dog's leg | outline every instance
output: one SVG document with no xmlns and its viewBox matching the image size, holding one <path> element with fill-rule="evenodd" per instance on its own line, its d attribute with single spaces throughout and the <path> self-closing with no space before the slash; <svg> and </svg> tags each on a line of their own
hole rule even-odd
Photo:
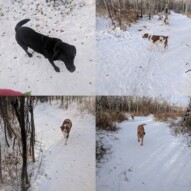
<svg viewBox="0 0 191 191">
<path fill-rule="evenodd" d="M 65 138 L 65 145 L 67 145 L 68 138 Z"/>
<path fill-rule="evenodd" d="M 28 52 L 28 47 L 24 44 L 23 44 L 18 41 L 17 41 L 20 46 L 22 47 L 29 57 L 32 57 L 32 54 Z"/>
<path fill-rule="evenodd" d="M 54 63 L 52 59 L 48 58 L 49 61 L 55 70 L 56 72 L 60 72 L 60 70 Z"/>
<path fill-rule="evenodd" d="M 142 136 L 141 141 L 141 146 L 143 146 L 143 140 L 144 136 Z"/>
<path fill-rule="evenodd" d="M 140 142 L 139 136 L 137 136 L 138 138 L 138 142 Z"/>
<path fill-rule="evenodd" d="M 69 135 L 68 133 L 65 139 L 65 145 L 67 145 L 68 137 L 69 139 Z"/>
<path fill-rule="evenodd" d="M 154 44 L 151 44 L 148 50 L 150 51 L 150 52 L 154 50 Z"/>
</svg>

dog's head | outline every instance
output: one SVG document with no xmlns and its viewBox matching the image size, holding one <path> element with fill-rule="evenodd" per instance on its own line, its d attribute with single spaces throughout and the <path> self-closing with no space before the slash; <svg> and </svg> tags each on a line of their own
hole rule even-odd
<svg viewBox="0 0 191 191">
<path fill-rule="evenodd" d="M 150 37 L 149 36 L 149 35 L 150 34 L 146 33 L 141 37 L 146 38 Z"/>
<path fill-rule="evenodd" d="M 62 132 L 64 135 L 64 137 L 68 136 L 70 132 L 70 127 L 66 124 L 64 125 L 63 125 L 60 127 Z"/>
<path fill-rule="evenodd" d="M 60 128 L 62 132 L 68 132 L 69 133 L 70 132 L 70 128 L 69 125 L 65 124 L 60 127 Z"/>
<path fill-rule="evenodd" d="M 53 59 L 58 60 L 60 60 L 64 62 L 66 67 L 70 72 L 74 72 L 76 68 L 74 64 L 74 59 L 76 55 L 76 50 L 75 46 L 64 43 L 61 41 L 57 43 L 56 42 L 56 46 L 55 44 L 53 51 L 54 49 Z"/>
</svg>

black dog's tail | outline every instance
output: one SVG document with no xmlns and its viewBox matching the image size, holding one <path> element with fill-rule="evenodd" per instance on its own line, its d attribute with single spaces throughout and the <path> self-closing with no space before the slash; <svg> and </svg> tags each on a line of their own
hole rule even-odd
<svg viewBox="0 0 191 191">
<path fill-rule="evenodd" d="M 17 31 L 21 26 L 30 21 L 30 19 L 25 19 L 23 20 L 18 23 L 17 24 L 15 28 L 15 31 Z"/>
</svg>

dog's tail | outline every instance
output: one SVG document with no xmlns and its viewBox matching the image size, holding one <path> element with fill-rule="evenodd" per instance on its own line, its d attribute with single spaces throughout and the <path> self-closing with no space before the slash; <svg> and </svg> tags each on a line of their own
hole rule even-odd
<svg viewBox="0 0 191 191">
<path fill-rule="evenodd" d="M 25 19 L 23 20 L 18 23 L 17 24 L 15 28 L 15 31 L 17 31 L 21 26 L 30 21 L 30 19 Z"/>
</svg>

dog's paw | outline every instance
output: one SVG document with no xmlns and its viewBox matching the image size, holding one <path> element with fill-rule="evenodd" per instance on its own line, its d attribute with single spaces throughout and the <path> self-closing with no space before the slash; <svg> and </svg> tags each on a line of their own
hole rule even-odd
<svg viewBox="0 0 191 191">
<path fill-rule="evenodd" d="M 32 54 L 30 53 L 27 54 L 29 55 L 27 56 L 32 57 Z"/>
<path fill-rule="evenodd" d="M 54 68 L 56 72 L 60 72 L 60 69 L 57 67 Z"/>
</svg>

